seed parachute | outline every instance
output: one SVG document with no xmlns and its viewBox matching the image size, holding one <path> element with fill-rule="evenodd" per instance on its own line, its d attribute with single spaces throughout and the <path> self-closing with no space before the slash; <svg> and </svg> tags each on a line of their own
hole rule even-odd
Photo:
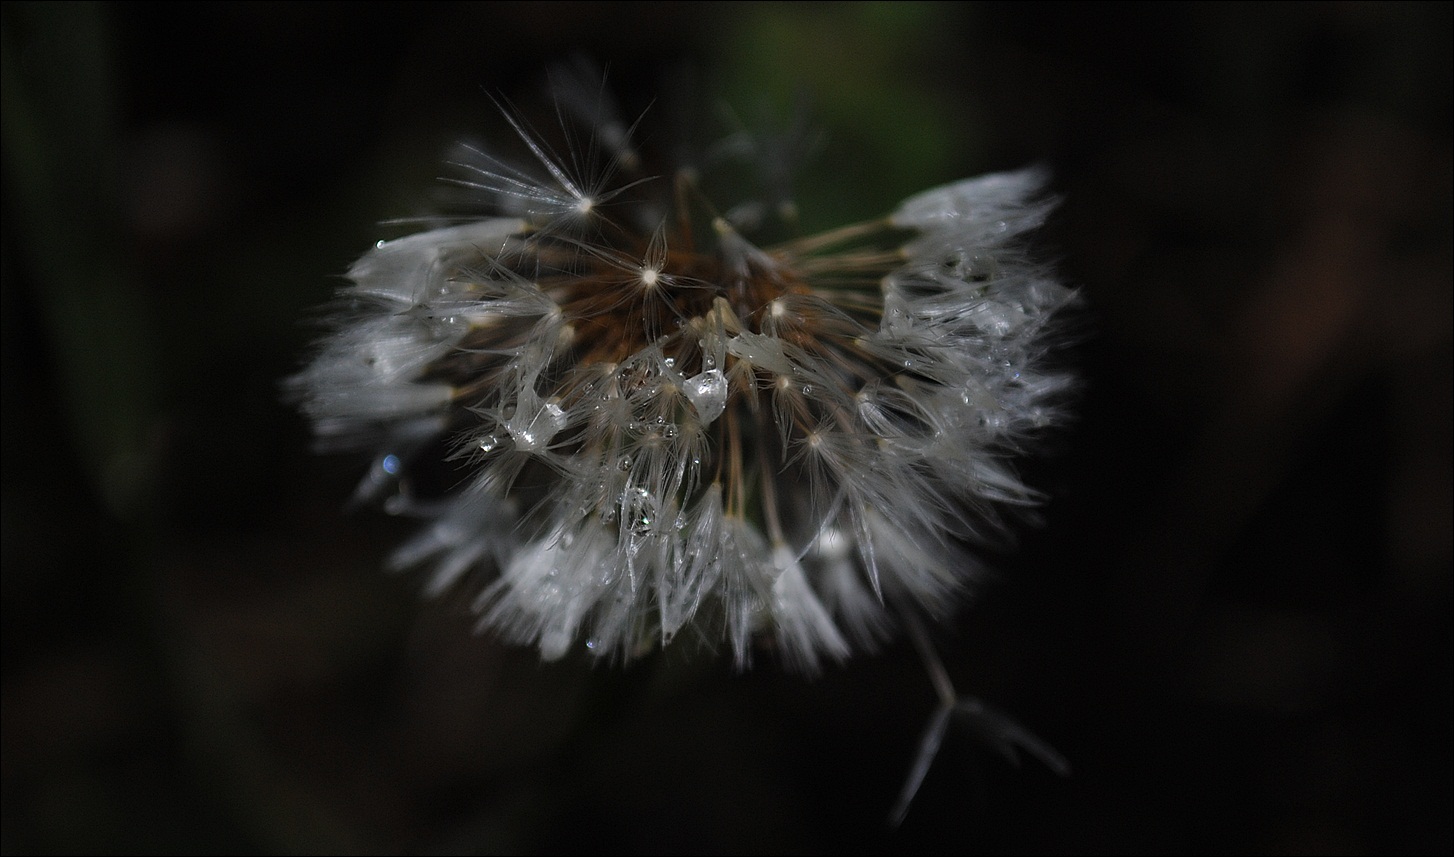
<svg viewBox="0 0 1454 857">
<path fill-rule="evenodd" d="M 881 218 L 811 235 L 793 235 L 795 208 L 777 180 L 781 159 L 763 156 L 762 147 L 720 147 L 695 161 L 656 173 L 613 107 L 577 85 L 559 95 L 565 157 L 512 112 L 506 115 L 534 161 L 526 167 L 471 149 L 455 181 L 471 195 L 480 215 L 379 244 L 355 263 L 311 364 L 287 382 L 326 450 L 367 450 L 376 457 L 358 496 L 428 521 L 391 559 L 396 568 L 427 568 L 430 592 L 473 584 L 480 624 L 553 660 L 574 650 L 624 660 L 683 639 L 728 647 L 743 667 L 759 648 L 806 672 L 881 640 L 904 622 L 946 615 L 976 576 L 971 546 L 1000 526 L 1000 509 L 1038 502 L 1009 463 L 1040 430 L 1057 421 L 1070 379 L 1047 368 L 1055 314 L 1074 298 L 1026 243 L 1053 207 L 1038 170 L 994 174 L 923 191 Z M 734 199 L 709 198 L 703 179 L 742 154 L 765 177 Z M 443 462 L 453 469 L 449 491 L 426 500 L 413 489 L 412 474 Z"/>
</svg>

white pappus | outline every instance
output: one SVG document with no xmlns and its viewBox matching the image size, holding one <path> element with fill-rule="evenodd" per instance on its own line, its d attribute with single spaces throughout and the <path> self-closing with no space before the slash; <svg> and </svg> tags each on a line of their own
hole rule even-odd
<svg viewBox="0 0 1454 857">
<path fill-rule="evenodd" d="M 943 618 L 976 577 L 969 545 L 1000 526 L 996 509 L 1038 502 L 1009 464 L 1028 439 L 1057 419 L 1070 378 L 1046 368 L 1053 316 L 1074 297 L 1028 249 L 1026 239 L 1052 210 L 1043 172 L 1032 169 L 965 180 L 916 194 L 879 219 L 758 244 L 768 213 L 793 215 L 779 186 L 760 199 L 708 199 L 699 179 L 714 168 L 710 158 L 655 177 L 615 109 L 575 87 L 558 100 L 568 138 L 578 119 L 589 142 L 561 156 L 519 118 L 506 116 L 537 162 L 530 170 L 473 150 L 459 183 L 473 193 L 483 216 L 380 243 L 351 267 L 332 328 L 308 366 L 287 382 L 326 450 L 369 450 L 377 459 L 357 494 L 429 520 L 391 559 L 396 568 L 428 568 L 431 593 L 483 579 L 474 605 L 482 625 L 553 660 L 575 650 L 622 660 L 686 639 L 729 647 L 741 667 L 762 647 L 809 673 L 906 627 L 929 661 L 942 702 L 920 757 L 926 767 L 955 698 L 925 641 L 919 617 Z M 427 503 L 409 492 L 412 471 L 440 465 L 443 440 L 454 485 Z M 1024 733 L 1006 737 L 1058 766 L 1059 757 Z M 922 775 L 917 764 L 903 806 Z"/>
</svg>

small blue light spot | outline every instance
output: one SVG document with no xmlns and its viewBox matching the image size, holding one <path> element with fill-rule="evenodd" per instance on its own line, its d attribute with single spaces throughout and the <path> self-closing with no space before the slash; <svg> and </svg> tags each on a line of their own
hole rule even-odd
<svg viewBox="0 0 1454 857">
<path fill-rule="evenodd" d="M 399 471 L 401 463 L 399 458 L 396 455 L 390 454 L 384 457 L 381 462 L 381 466 L 384 471 L 392 475 L 396 475 Z"/>
</svg>

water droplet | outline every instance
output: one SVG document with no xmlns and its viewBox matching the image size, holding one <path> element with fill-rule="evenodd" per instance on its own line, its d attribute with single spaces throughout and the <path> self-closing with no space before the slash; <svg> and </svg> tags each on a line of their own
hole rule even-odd
<svg viewBox="0 0 1454 857">
<path fill-rule="evenodd" d="M 485 453 L 490 453 L 499 446 L 499 440 L 495 435 L 491 434 L 481 438 L 478 442 L 478 448 Z"/>
<path fill-rule="evenodd" d="M 995 412 L 991 413 L 980 414 L 979 423 L 981 427 L 992 433 L 997 433 L 1005 429 L 1008 422 L 1004 414 Z"/>
<path fill-rule="evenodd" d="M 402 463 L 398 456 L 392 454 L 388 454 L 383 457 L 380 462 L 380 467 L 387 473 L 391 475 L 397 475 L 402 467 Z"/>
<path fill-rule="evenodd" d="M 548 402 L 532 414 L 519 409 L 506 426 L 519 450 L 525 452 L 534 452 L 545 448 L 558 432 L 566 426 L 568 419 L 563 409 L 555 402 Z"/>
<path fill-rule="evenodd" d="M 719 417 L 725 408 L 727 396 L 727 380 L 720 369 L 711 369 L 698 374 L 687 380 L 684 392 L 696 410 L 704 426 L 709 424 Z"/>
<path fill-rule="evenodd" d="M 851 556 L 852 542 L 847 533 L 836 527 L 827 527 L 821 531 L 815 545 L 816 552 L 826 560 L 840 562 Z"/>
<path fill-rule="evenodd" d="M 651 535 L 653 527 L 657 518 L 658 504 L 656 500 L 646 488 L 637 488 L 630 492 L 630 496 L 623 495 L 622 500 L 623 508 L 629 508 L 631 517 L 631 532 L 633 536 L 642 537 Z"/>
</svg>

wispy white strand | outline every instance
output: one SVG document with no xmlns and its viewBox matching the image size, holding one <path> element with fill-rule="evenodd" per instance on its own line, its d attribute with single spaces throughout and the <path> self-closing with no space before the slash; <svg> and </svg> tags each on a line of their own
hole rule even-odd
<svg viewBox="0 0 1454 857">
<path fill-rule="evenodd" d="M 967 544 L 997 527 L 996 506 L 1034 504 L 1040 497 L 1017 478 L 1009 460 L 1058 415 L 1069 380 L 1045 368 L 1053 316 L 1073 298 L 1025 245 L 1053 208 L 1041 169 L 995 174 L 917 193 L 883 220 L 767 248 L 755 245 L 743 231 L 771 216 L 793 220 L 783 161 L 764 165 L 766 196 L 746 199 L 747 206 L 671 212 L 681 182 L 640 182 L 640 154 L 618 112 L 565 74 L 561 114 L 594 123 L 561 155 L 510 112 L 505 115 L 536 163 L 535 171 L 474 150 L 460 183 L 479 191 L 492 216 L 380 243 L 351 267 L 335 330 L 290 386 L 327 447 L 372 449 L 377 457 L 357 496 L 376 499 L 407 485 L 406 476 L 436 438 L 455 444 L 456 489 L 432 504 L 402 500 L 389 507 L 432 519 L 393 559 L 394 567 L 427 567 L 431 594 L 473 579 L 489 580 L 476 602 L 481 624 L 552 659 L 577 651 L 626 660 L 695 628 L 694 638 L 722 641 L 745 667 L 758 640 L 771 640 L 788 666 L 810 672 L 881 640 L 905 614 L 944 615 L 976 578 Z M 761 156 L 750 135 L 715 154 Z M 707 211 L 730 211 L 697 229 L 677 226 Z"/>
</svg>

